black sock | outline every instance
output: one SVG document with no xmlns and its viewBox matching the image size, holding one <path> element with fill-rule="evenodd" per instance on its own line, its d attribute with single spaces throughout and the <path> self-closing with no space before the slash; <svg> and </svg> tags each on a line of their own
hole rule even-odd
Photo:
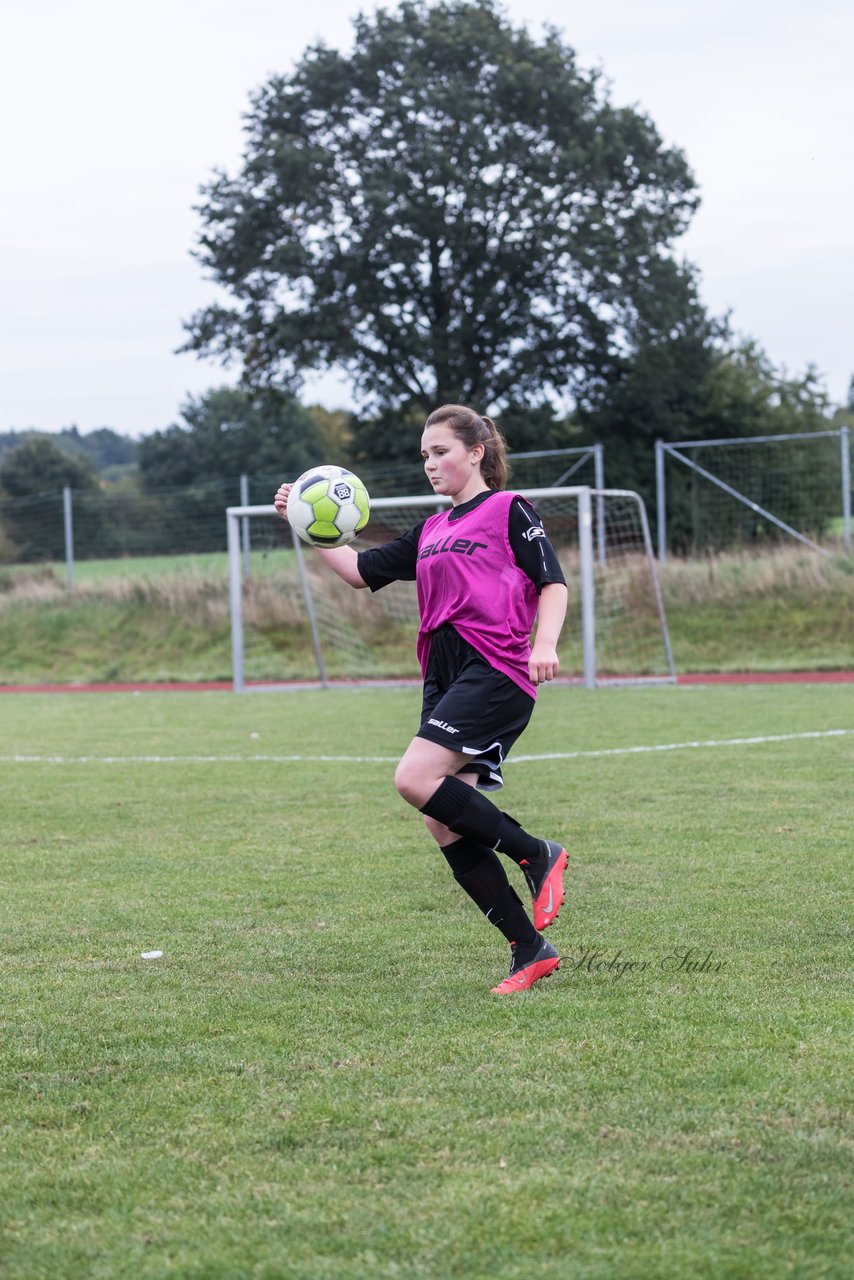
<svg viewBox="0 0 854 1280">
<path fill-rule="evenodd" d="M 461 839 L 441 849 L 458 883 L 488 919 L 508 940 L 524 947 L 532 945 L 539 937 L 518 896 L 508 880 L 504 867 L 494 852 L 467 839 Z"/>
<path fill-rule="evenodd" d="M 526 832 L 514 819 L 500 810 L 479 792 L 455 776 L 445 778 L 420 811 L 445 825 L 458 834 L 476 840 L 491 849 L 497 849 L 518 863 L 535 861 L 542 853 L 540 841 Z"/>
<path fill-rule="evenodd" d="M 484 857 L 486 850 L 484 846 L 468 838 L 462 837 L 456 839 L 450 844 L 439 848 L 455 877 L 470 872 Z"/>
</svg>

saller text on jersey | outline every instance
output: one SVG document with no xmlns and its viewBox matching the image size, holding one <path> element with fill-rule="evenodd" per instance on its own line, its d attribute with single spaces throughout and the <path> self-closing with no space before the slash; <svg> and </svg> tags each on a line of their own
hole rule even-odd
<svg viewBox="0 0 854 1280">
<path fill-rule="evenodd" d="M 431 633 L 447 622 L 490 664 L 505 674 L 534 699 L 538 693 L 529 676 L 530 636 L 539 602 L 536 587 L 517 564 L 508 537 L 509 510 L 516 493 L 497 490 L 471 510 L 451 521 L 452 511 L 443 511 L 427 519 L 421 529 L 416 566 L 416 579 L 421 622 L 416 648 L 422 672 L 426 676 Z"/>
</svg>

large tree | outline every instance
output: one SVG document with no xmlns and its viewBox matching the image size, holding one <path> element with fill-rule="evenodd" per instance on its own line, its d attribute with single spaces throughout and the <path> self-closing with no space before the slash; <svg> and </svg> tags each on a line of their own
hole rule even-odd
<svg viewBox="0 0 854 1280">
<path fill-rule="evenodd" d="M 301 370 L 336 366 L 348 371 L 363 409 L 380 415 L 427 409 L 444 400 L 460 399 L 497 410 L 583 402 L 643 338 L 666 334 L 696 299 L 692 274 L 672 257 L 672 247 L 698 204 L 694 181 L 681 151 L 666 147 L 650 119 L 638 110 L 613 106 L 597 73 L 580 70 L 573 52 L 552 29 L 540 40 L 508 23 L 492 0 L 427 3 L 405 0 L 398 9 L 356 18 L 354 47 L 348 56 L 321 45 L 309 48 L 291 74 L 275 76 L 251 99 L 242 169 L 234 177 L 218 171 L 203 191 L 198 259 L 231 295 L 231 304 L 207 307 L 188 321 L 188 349 L 240 362 L 249 381 L 288 386 Z"/>
</svg>

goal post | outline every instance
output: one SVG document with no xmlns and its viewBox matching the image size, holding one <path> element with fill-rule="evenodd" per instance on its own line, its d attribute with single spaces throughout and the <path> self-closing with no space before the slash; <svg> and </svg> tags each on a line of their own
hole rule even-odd
<svg viewBox="0 0 854 1280">
<path fill-rule="evenodd" d="M 309 680 L 326 687 L 334 680 L 414 678 L 419 674 L 414 656 L 418 617 L 415 583 L 394 582 L 376 594 L 352 590 L 295 538 L 272 504 L 231 506 L 226 509 L 229 573 L 229 602 L 233 689 L 238 692 Z M 675 682 L 675 670 L 645 506 L 635 491 L 572 486 L 518 490 L 538 509 L 563 567 L 570 595 L 568 615 L 559 651 L 562 674 L 591 689 L 612 683 Z M 373 498 L 370 523 L 353 545 L 358 549 L 384 543 L 450 503 L 441 494 Z M 250 578 L 247 566 L 256 557 Z"/>
</svg>

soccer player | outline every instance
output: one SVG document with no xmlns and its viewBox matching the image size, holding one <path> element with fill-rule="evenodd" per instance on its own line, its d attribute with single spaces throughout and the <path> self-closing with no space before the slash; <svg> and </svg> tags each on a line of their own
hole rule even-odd
<svg viewBox="0 0 854 1280">
<path fill-rule="evenodd" d="M 482 793 L 502 787 L 501 764 L 531 718 L 538 685 L 555 677 L 559 668 L 556 647 L 566 610 L 567 588 L 557 557 L 533 506 L 506 488 L 508 473 L 505 442 L 491 419 L 464 406 L 447 404 L 429 415 L 422 435 L 421 452 L 427 478 L 435 493 L 448 496 L 453 504 L 383 546 L 358 552 L 351 546 L 317 550 L 333 571 L 353 587 L 377 590 L 395 580 L 416 580 L 420 615 L 417 651 L 424 680 L 421 725 L 398 765 L 394 781 L 402 798 L 419 810 L 459 884 L 512 947 L 509 975 L 492 992 L 503 995 L 526 989 L 559 968 L 559 953 L 541 934 L 556 919 L 564 898 L 563 877 L 568 855 L 560 842 L 534 837 Z M 520 866 L 532 896 L 532 920 L 509 881 L 498 851 Z M 285 519 L 291 484 L 282 484 L 273 501 Z M 537 628 L 533 647 L 529 639 L 536 618 Z"/>
</svg>

